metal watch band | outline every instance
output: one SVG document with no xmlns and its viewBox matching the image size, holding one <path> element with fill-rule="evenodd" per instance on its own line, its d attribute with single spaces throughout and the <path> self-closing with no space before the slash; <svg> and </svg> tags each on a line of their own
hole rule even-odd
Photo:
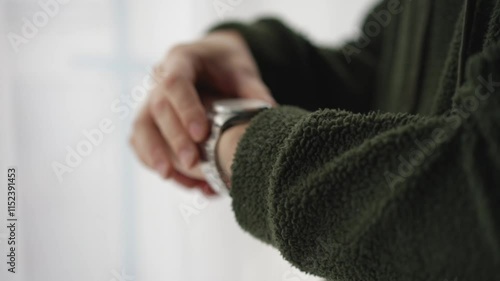
<svg viewBox="0 0 500 281">
<path fill-rule="evenodd" d="M 271 104 L 256 100 L 251 100 L 240 99 L 236 100 L 223 100 L 213 106 L 212 110 L 208 116 L 212 124 L 210 136 L 202 147 L 202 158 L 201 169 L 206 178 L 207 181 L 217 194 L 226 194 L 229 192 L 230 184 L 230 178 L 226 175 L 224 175 L 217 158 L 217 152 L 219 139 L 223 132 L 232 127 L 249 121 L 256 115 L 262 111 L 271 107 Z M 222 102 L 230 103 L 233 102 L 239 103 L 239 106 L 232 108 L 231 106 L 221 107 Z M 245 102 L 248 108 L 241 108 L 241 104 L 245 105 Z"/>
</svg>

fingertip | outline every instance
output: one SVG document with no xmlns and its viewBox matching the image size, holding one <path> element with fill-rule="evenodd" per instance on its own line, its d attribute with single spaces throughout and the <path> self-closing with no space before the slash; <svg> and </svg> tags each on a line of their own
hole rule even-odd
<svg viewBox="0 0 500 281">
<path fill-rule="evenodd" d="M 196 121 L 192 121 L 194 122 L 191 122 L 188 129 L 189 131 L 190 136 L 197 142 L 199 142 L 203 141 L 206 136 L 207 129 L 205 128 L 207 127 L 205 123 L 204 125 L 204 122 Z"/>
<path fill-rule="evenodd" d="M 191 178 L 185 175 L 180 172 L 174 170 L 172 173 L 172 179 L 174 180 L 185 187 L 190 188 L 195 188 L 199 186 L 199 185 L 203 182 L 197 179 Z"/>
<path fill-rule="evenodd" d="M 208 183 L 204 182 L 204 183 L 199 186 L 199 187 L 203 193 L 204 194 L 209 197 L 214 196 L 217 194 L 213 189 Z"/>
</svg>

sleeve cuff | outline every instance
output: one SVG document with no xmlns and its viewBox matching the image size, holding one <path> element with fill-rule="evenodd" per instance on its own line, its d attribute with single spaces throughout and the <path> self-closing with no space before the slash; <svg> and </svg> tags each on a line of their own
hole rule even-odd
<svg viewBox="0 0 500 281">
<path fill-rule="evenodd" d="M 269 244 L 274 244 L 273 237 L 270 227 L 269 218 L 269 193 L 272 187 L 273 169 L 280 153 L 280 149 L 295 126 L 308 112 L 300 108 L 288 106 L 281 106 L 263 112 L 254 117 L 238 145 L 232 168 L 232 187 L 230 194 L 233 200 L 233 208 L 237 220 L 242 228 L 257 238 Z"/>
</svg>

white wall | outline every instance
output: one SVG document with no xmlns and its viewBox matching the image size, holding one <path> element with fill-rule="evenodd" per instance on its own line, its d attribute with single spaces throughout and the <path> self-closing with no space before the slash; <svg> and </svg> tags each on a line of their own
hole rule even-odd
<svg viewBox="0 0 500 281">
<path fill-rule="evenodd" d="M 137 280 L 141 281 L 168 280 L 192 281 L 203 280 L 223 281 L 246 280 L 315 280 L 298 274 L 282 259 L 277 251 L 253 239 L 238 227 L 231 212 L 229 198 L 206 201 L 198 193 L 186 191 L 170 182 L 164 182 L 141 166 L 130 151 L 127 140 L 132 114 L 123 118 L 110 108 L 115 102 L 126 105 L 119 97 L 129 98 L 134 88 L 142 85 L 143 78 L 148 76 L 149 67 L 173 44 L 198 37 L 210 25 L 219 20 L 210 0 L 74 0 L 59 6 L 43 25 L 15 52 L 7 37 L 10 31 L 20 35 L 24 17 L 31 22 L 34 15 L 43 10 L 36 0 L 0 0 L 0 31 L 2 40 L 0 46 L 0 147 L 1 174 L 5 175 L 5 167 L 12 164 L 19 167 L 19 190 L 18 280 L 62 281 L 67 280 L 86 281 Z M 277 14 L 319 42 L 336 43 L 355 31 L 362 15 L 373 0 L 339 1 L 232 0 L 238 5 L 225 16 L 229 18 L 251 19 L 261 14 Z M 68 146 L 74 149 L 85 140 L 82 130 L 95 130 L 104 119 L 109 119 L 114 127 L 112 132 L 103 134 L 103 140 L 59 181 L 52 167 L 53 162 L 65 163 Z M 0 191 L 0 255 L 6 254 L 5 227 L 6 194 L 2 187 Z M 0 280 L 15 280 L 6 271 L 6 264 L 2 261 L 0 268 Z M 187 223 L 180 210 L 194 208 L 197 212 Z M 127 106 L 134 113 L 141 106 L 138 102 Z"/>
</svg>

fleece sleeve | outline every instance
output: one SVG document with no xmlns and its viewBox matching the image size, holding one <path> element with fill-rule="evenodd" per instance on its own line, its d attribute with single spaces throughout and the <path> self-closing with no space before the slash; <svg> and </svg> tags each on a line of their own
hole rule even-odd
<svg viewBox="0 0 500 281">
<path fill-rule="evenodd" d="M 336 49 L 316 47 L 306 37 L 291 30 L 279 20 L 273 19 L 263 19 L 249 25 L 233 22 L 224 23 L 211 30 L 218 30 L 231 29 L 236 30 L 244 37 L 259 67 L 263 80 L 268 87 L 279 104 L 290 105 L 300 105 L 303 109 L 314 110 L 322 107 L 339 108 L 357 112 L 367 111 L 371 107 L 372 96 L 379 58 L 380 45 L 383 31 L 368 38 L 359 38 Z M 387 8 L 385 4 L 381 4 L 372 10 Z M 364 22 L 375 21 L 370 14 Z"/>
<path fill-rule="evenodd" d="M 254 118 L 238 146 L 233 166 L 232 187 L 233 207 L 238 223 L 252 235 L 277 248 L 286 259 L 303 271 L 334 280 L 468 280 L 497 280 L 500 273 L 499 223 L 500 185 L 500 45 L 496 44 L 468 59 L 465 82 L 454 98 L 453 110 L 442 116 L 424 116 L 376 112 L 363 114 L 331 109 L 312 112 L 290 106 L 283 106 L 265 111 Z"/>
</svg>

